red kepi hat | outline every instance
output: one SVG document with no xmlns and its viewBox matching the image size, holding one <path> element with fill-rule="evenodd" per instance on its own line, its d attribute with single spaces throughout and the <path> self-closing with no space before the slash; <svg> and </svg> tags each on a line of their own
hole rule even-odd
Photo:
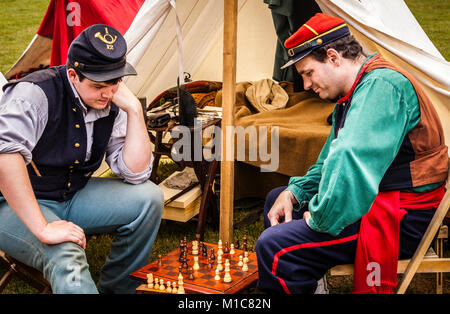
<svg viewBox="0 0 450 314">
<path fill-rule="evenodd" d="M 294 34 L 287 39 L 284 44 L 287 49 L 289 57 L 289 61 L 280 68 L 283 69 L 292 65 L 306 56 L 314 50 L 338 39 L 346 36 L 350 34 L 349 30 L 343 19 L 333 17 L 323 13 L 317 13 L 297 30 Z"/>
</svg>

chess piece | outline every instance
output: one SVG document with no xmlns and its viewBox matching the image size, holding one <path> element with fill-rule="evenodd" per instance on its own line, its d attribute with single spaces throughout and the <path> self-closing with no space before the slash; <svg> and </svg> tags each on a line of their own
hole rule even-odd
<svg viewBox="0 0 450 314">
<path fill-rule="evenodd" d="M 207 257 L 208 256 L 207 252 L 207 248 L 205 244 L 206 243 L 202 243 L 201 247 L 202 255 L 203 257 Z"/>
<path fill-rule="evenodd" d="M 158 278 L 155 278 L 155 282 L 154 287 L 155 290 L 159 290 L 160 286 L 159 287 L 159 282 Z"/>
<path fill-rule="evenodd" d="M 179 280 L 177 294 L 184 294 L 185 292 L 184 287 L 184 283 L 182 279 L 180 282 Z"/>
<path fill-rule="evenodd" d="M 222 255 L 219 255 L 217 261 L 217 267 L 219 270 L 220 271 L 224 270 L 223 269 L 222 260 Z"/>
<path fill-rule="evenodd" d="M 244 235 L 243 240 L 243 248 L 241 248 L 245 251 L 247 251 L 247 237 L 248 236 Z"/>
<path fill-rule="evenodd" d="M 229 254 L 233 255 L 234 253 L 235 255 L 234 245 L 232 242 L 230 246 L 230 250 Z"/>
<path fill-rule="evenodd" d="M 168 293 L 172 293 L 172 291 L 171 282 L 169 281 L 167 281 L 167 285 L 166 292 Z"/>
<path fill-rule="evenodd" d="M 244 265 L 246 262 L 247 264 L 249 260 L 248 256 L 248 252 L 246 252 L 248 251 L 244 252 L 244 256 L 243 261 Z"/>
<path fill-rule="evenodd" d="M 248 271 L 248 264 L 247 266 L 248 257 L 247 260 L 244 258 L 242 269 L 243 272 Z"/>
<path fill-rule="evenodd" d="M 239 255 L 239 259 L 238 266 L 242 267 L 243 265 L 243 256 L 241 255 Z"/>
<path fill-rule="evenodd" d="M 218 267 L 217 267 L 215 271 L 215 275 L 214 279 L 217 281 L 221 280 L 220 279 L 220 274 L 219 276 L 220 271 Z"/>
<path fill-rule="evenodd" d="M 162 265 L 162 256 L 160 253 L 158 256 L 158 264 L 157 262 L 158 267 L 161 267 Z"/>
<path fill-rule="evenodd" d="M 154 287 L 153 280 L 153 275 L 154 274 L 150 273 L 148 274 L 147 275 L 147 285 L 149 289 L 152 289 Z"/>
<path fill-rule="evenodd" d="M 230 273 L 230 264 L 228 259 L 226 259 L 225 264 L 225 273 L 223 281 L 226 283 L 228 283 L 232 281 L 232 279 Z"/>
<path fill-rule="evenodd" d="M 229 246 L 228 242 L 225 242 L 225 246 L 223 251 L 225 254 L 229 253 Z"/>
<path fill-rule="evenodd" d="M 236 239 L 235 244 L 235 249 L 239 249 L 240 246 L 239 239 Z"/>
<path fill-rule="evenodd" d="M 192 255 L 196 256 L 197 254 L 198 256 L 198 242 L 196 241 L 192 241 Z"/>
<path fill-rule="evenodd" d="M 200 266 L 199 268 L 198 257 L 199 256 L 194 256 L 194 261 L 193 270 L 199 270 Z"/>
<path fill-rule="evenodd" d="M 188 278 L 190 280 L 194 280 L 195 278 L 193 274 L 193 270 L 191 266 L 189 269 L 189 273 Z"/>
<path fill-rule="evenodd" d="M 222 244 L 222 240 L 219 240 L 218 243 L 218 253 L 217 251 L 218 256 L 221 255 L 223 255 Z"/>
<path fill-rule="evenodd" d="M 160 279 L 160 285 L 159 289 L 160 291 L 164 291 L 165 289 L 164 280 L 162 279 Z"/>
<path fill-rule="evenodd" d="M 188 267 L 187 261 L 188 259 L 187 260 L 186 250 L 183 254 L 183 259 L 182 268 L 183 268 L 187 269 Z"/>
<path fill-rule="evenodd" d="M 212 269 L 212 265 L 213 267 L 212 263 L 211 258 L 208 258 L 208 264 L 207 265 L 208 269 Z"/>
<path fill-rule="evenodd" d="M 172 294 L 177 294 L 178 290 L 176 284 L 176 283 L 174 280 L 172 283 Z"/>
<path fill-rule="evenodd" d="M 210 253 L 211 251 L 210 256 L 211 260 L 214 261 L 215 260 L 214 249 L 215 248 L 211 248 Z"/>
<path fill-rule="evenodd" d="M 183 276 L 181 272 L 180 272 L 178 276 L 178 284 L 180 285 L 181 282 L 183 282 Z"/>
</svg>

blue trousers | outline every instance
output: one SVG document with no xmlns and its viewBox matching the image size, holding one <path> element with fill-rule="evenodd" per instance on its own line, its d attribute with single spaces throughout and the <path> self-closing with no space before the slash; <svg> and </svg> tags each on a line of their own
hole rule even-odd
<svg viewBox="0 0 450 314">
<path fill-rule="evenodd" d="M 292 221 L 271 227 L 267 215 L 278 196 L 287 187 L 280 187 L 273 190 L 267 195 L 264 210 L 264 217 L 265 229 L 259 238 L 255 247 L 257 255 L 259 277 L 258 282 L 258 288 L 269 293 L 290 293 L 294 294 L 307 293 L 314 293 L 317 287 L 317 281 L 324 276 L 329 269 L 336 265 L 354 263 L 357 240 L 360 225 L 360 221 L 350 224 L 337 236 L 315 231 L 308 226 L 303 218 L 303 212 L 294 212 Z M 435 211 L 431 210 L 423 211 L 408 211 L 400 223 L 399 253 L 399 259 L 410 258 L 414 253 Z"/>
<path fill-rule="evenodd" d="M 86 258 L 85 251 L 78 245 L 72 242 L 67 242 L 55 245 L 42 244 L 28 229 L 11 209 L 4 198 L 0 197 L 0 249 L 18 260 L 43 272 L 44 277 L 49 281 L 54 293 L 134 293 L 139 283 L 129 278 L 130 273 L 146 265 L 159 228 L 163 207 L 163 194 L 161 188 L 149 181 L 136 185 L 128 184 L 117 178 L 91 178 L 86 186 L 75 194 L 71 200 L 64 202 L 45 200 L 37 200 L 47 221 L 64 220 L 70 221 L 81 227 L 86 234 L 113 233 L 114 237 L 109 255 L 104 265 L 97 286 L 93 281 Z"/>
</svg>

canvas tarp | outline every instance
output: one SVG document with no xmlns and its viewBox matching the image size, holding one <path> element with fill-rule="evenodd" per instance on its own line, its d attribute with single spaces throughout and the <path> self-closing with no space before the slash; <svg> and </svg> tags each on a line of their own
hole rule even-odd
<svg viewBox="0 0 450 314">
<path fill-rule="evenodd" d="M 315 0 L 325 13 L 343 18 L 348 24 L 367 52 L 379 51 L 385 58 L 410 71 L 421 83 L 432 99 L 441 118 L 446 138 L 447 146 L 450 142 L 450 65 L 445 61 L 424 32 L 402 0 L 381 1 L 373 0 Z M 136 67 L 139 75 L 127 78 L 126 83 L 138 97 L 146 97 L 149 102 L 163 91 L 176 85 L 178 73 L 178 63 L 175 13 L 168 0 L 147 0 L 143 4 L 125 35 L 129 46 L 128 61 Z M 175 0 L 183 36 L 183 63 L 184 71 L 189 72 L 194 80 L 222 81 L 223 13 L 223 1 L 215 0 Z M 272 77 L 275 52 L 277 38 L 270 10 L 262 0 L 239 0 L 238 7 L 237 63 L 236 82 L 253 81 Z"/>
<path fill-rule="evenodd" d="M 369 0 L 317 0 L 318 5 L 324 12 L 344 19 L 361 42 L 367 52 L 379 51 L 386 59 L 410 71 L 421 83 L 432 99 L 442 120 L 448 145 L 450 138 L 450 65 L 442 56 L 427 36 L 406 5 L 402 0 L 383 1 Z M 164 89 L 175 85 L 177 74 L 177 54 L 174 12 L 166 0 L 145 3 L 125 36 L 130 44 L 129 60 L 136 66 L 140 75 L 134 78 L 129 78 L 127 83 L 136 94 L 152 99 Z M 221 80 L 222 66 L 222 48 L 223 1 L 177 1 L 177 12 L 182 24 L 183 36 L 183 61 L 185 71 L 191 73 L 194 80 Z M 237 47 L 237 82 L 263 79 L 271 76 L 276 43 L 276 38 L 269 10 L 262 0 L 239 1 L 238 40 Z"/>
</svg>

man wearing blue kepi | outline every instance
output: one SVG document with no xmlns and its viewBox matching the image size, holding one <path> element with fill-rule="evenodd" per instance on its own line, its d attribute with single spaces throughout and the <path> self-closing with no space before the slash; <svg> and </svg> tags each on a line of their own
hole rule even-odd
<svg viewBox="0 0 450 314">
<path fill-rule="evenodd" d="M 148 180 L 151 170 L 152 152 L 140 102 L 121 81 L 123 76 L 136 75 L 136 71 L 126 60 L 127 45 L 122 35 L 109 25 L 93 25 L 84 30 L 69 47 L 67 64 L 35 72 L 18 81 L 5 84 L 0 107 L 0 249 L 16 259 L 41 271 L 50 284 L 54 293 L 134 293 L 138 283 L 129 278 L 129 274 L 147 264 L 153 243 L 159 228 L 163 207 L 163 194 L 160 188 Z M 86 234 L 113 233 L 114 237 L 109 255 L 104 265 L 97 285 L 93 282 L 85 254 Z M 111 170 L 121 178 L 90 178 L 100 165 L 105 155 Z"/>
<path fill-rule="evenodd" d="M 284 42 L 291 60 L 284 67 L 294 65 L 303 79 L 305 90 L 311 89 L 322 99 L 337 100 L 333 115 L 332 129 L 316 162 L 303 177 L 291 177 L 288 186 L 274 189 L 267 195 L 264 214 L 266 229 L 257 241 L 256 248 L 259 276 L 258 288 L 277 293 L 314 293 L 317 282 L 329 269 L 338 264 L 355 263 L 354 293 L 394 293 L 396 285 L 398 259 L 412 256 L 444 195 L 444 184 L 448 170 L 448 152 L 439 118 L 431 102 L 415 79 L 408 73 L 383 59 L 379 54 L 365 55 L 361 46 L 350 33 L 345 21 L 319 12 Z"/>
</svg>

